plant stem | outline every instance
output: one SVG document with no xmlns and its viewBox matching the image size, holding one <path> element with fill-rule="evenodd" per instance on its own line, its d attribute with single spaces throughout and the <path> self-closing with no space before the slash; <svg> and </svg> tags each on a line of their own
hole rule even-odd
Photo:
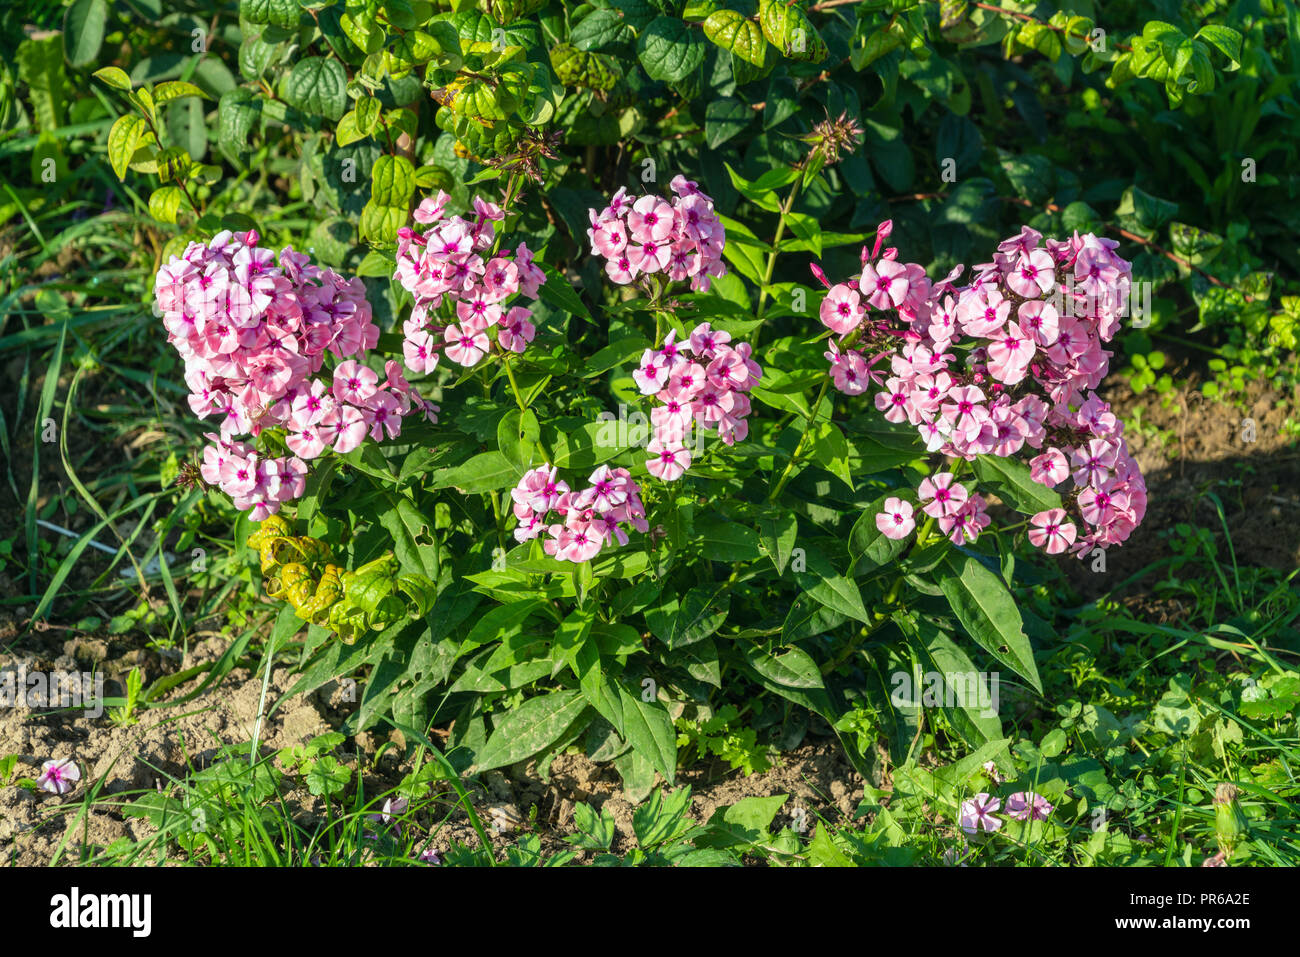
<svg viewBox="0 0 1300 957">
<path fill-rule="evenodd" d="M 773 248 L 768 257 L 755 315 L 758 320 L 763 318 L 768 291 L 775 269 L 777 249 L 785 231 L 786 220 L 790 212 L 802 181 L 802 174 L 794 182 L 789 193 L 781 207 L 776 231 L 772 244 Z"/>
<path fill-rule="evenodd" d="M 528 411 L 528 407 L 524 400 L 517 384 L 511 364 L 510 357 L 506 355 L 501 358 L 511 390 L 521 414 Z M 554 464 L 550 452 L 539 432 L 536 444 L 542 453 L 547 464 Z"/>
<path fill-rule="evenodd" d="M 783 489 L 792 476 L 792 471 L 799 461 L 819 413 L 821 404 L 826 394 L 831 381 L 829 371 L 824 378 L 819 392 L 808 417 L 807 424 L 794 453 L 769 497 L 769 502 L 775 502 Z"/>
</svg>

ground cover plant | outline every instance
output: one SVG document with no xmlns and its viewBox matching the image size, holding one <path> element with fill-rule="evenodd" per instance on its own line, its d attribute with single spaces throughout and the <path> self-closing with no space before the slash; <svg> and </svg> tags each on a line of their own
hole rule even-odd
<svg viewBox="0 0 1300 957">
<path fill-rule="evenodd" d="M 10 516 L 0 525 L 6 674 L 49 678 L 0 743 L 5 798 L 40 863 L 473 864 L 1293 864 L 1298 634 L 1294 534 L 1250 525 L 1261 509 L 1294 509 L 1297 282 L 1299 15 L 1288 3 L 728 3 L 372 2 L 77 0 L 4 11 L 0 353 L 15 387 L 0 406 Z M 59 674 L 109 683 L 102 716 L 55 694 Z M 810 791 L 781 773 L 824 749 L 831 753 Z M 164 728 L 196 708 L 224 712 L 220 727 Z"/>
</svg>

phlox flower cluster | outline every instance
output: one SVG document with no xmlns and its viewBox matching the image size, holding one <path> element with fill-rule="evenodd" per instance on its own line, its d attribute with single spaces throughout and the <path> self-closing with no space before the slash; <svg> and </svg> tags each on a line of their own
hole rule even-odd
<svg viewBox="0 0 1300 957">
<path fill-rule="evenodd" d="M 286 247 L 279 255 L 259 246 L 256 231 L 240 234 L 222 231 L 205 244 L 194 242 L 160 269 L 155 281 L 155 299 L 170 341 L 184 360 L 191 409 L 201 418 L 216 415 L 221 421 L 203 455 L 202 479 L 230 494 L 237 508 L 251 511 L 258 522 L 303 493 L 308 462 L 330 448 L 342 454 L 358 446 L 368 434 L 377 440 L 398 434 L 403 417 L 415 410 L 434 418 L 437 408 L 413 392 L 396 363 L 388 363 L 385 379 L 361 363 L 380 337 L 361 281 L 312 264 L 307 256 Z M 283 429 L 289 455 L 266 455 L 240 437 L 256 438 L 269 428 Z M 329 375 L 321 375 L 327 351 L 338 361 Z"/>
<path fill-rule="evenodd" d="M 712 329 L 708 322 L 699 324 L 683 342 L 675 341 L 676 331 L 670 330 L 659 348 L 646 350 L 633 377 L 643 395 L 653 396 L 661 403 L 651 411 L 652 436 L 647 446 L 647 470 L 664 481 L 675 481 L 691 466 L 692 458 L 687 442 L 693 428 L 716 430 L 725 444 L 732 445 L 748 435 L 747 416 L 752 409 L 748 392 L 763 375 L 748 343 L 733 343 L 730 333 Z"/>
<path fill-rule="evenodd" d="M 580 491 L 573 491 L 566 482 L 558 478 L 556 468 L 548 464 L 529 470 L 512 491 L 513 511 L 518 523 L 513 533 L 518 542 L 529 541 L 545 533 L 547 537 L 542 546 L 546 553 L 560 560 L 580 563 L 594 558 L 606 545 L 628 543 L 627 525 L 644 534 L 649 529 L 638 486 L 626 469 L 600 465 L 588 478 L 589 485 Z"/>
<path fill-rule="evenodd" d="M 837 335 L 826 354 L 835 386 L 849 396 L 880 386 L 873 403 L 888 421 L 913 425 L 931 452 L 969 461 L 980 455 L 1027 458 L 1033 480 L 1051 488 L 1072 480 L 1062 508 L 1041 511 L 1031 518 L 1030 542 L 1051 554 L 1069 551 L 1079 555 L 1125 541 L 1145 515 L 1145 482 L 1122 436 L 1122 424 L 1094 392 L 1106 374 L 1111 353 L 1102 347 L 1118 330 L 1131 286 L 1131 265 L 1116 253 L 1117 242 L 1088 234 L 1057 242 L 1028 227 L 1000 244 L 992 262 L 977 266 L 970 285 L 956 286 L 962 267 L 933 283 L 918 264 L 897 262 L 897 249 L 880 249 L 891 228 L 882 223 L 870 254 L 864 246 L 861 276 L 849 281 L 829 286 L 820 310 L 820 321 Z M 982 495 L 959 483 L 947 468 L 925 479 L 918 490 L 922 511 L 958 544 L 973 540 L 989 522 Z M 901 498 L 889 498 L 876 523 L 891 538 L 905 538 L 915 527 L 914 506 Z"/>
<path fill-rule="evenodd" d="M 475 196 L 472 216 L 446 215 L 447 193 L 440 191 L 436 197 L 424 199 L 413 214 L 415 222 L 425 227 L 423 232 L 407 227 L 398 230 L 395 279 L 415 297 L 412 312 L 404 324 L 403 356 L 407 368 L 416 373 L 430 373 L 436 368 L 441 354 L 460 366 L 473 367 L 491 351 L 490 330 L 495 330 L 495 342 L 503 352 L 522 354 L 536 336 L 530 308 L 508 304 L 517 293 L 534 300 L 547 277 L 523 242 L 512 254 L 490 254 L 496 242 L 495 222 L 504 219 L 504 212 L 496 205 Z M 454 307 L 454 321 L 443 321 L 435 313 L 445 301 Z"/>
<path fill-rule="evenodd" d="M 589 209 L 591 226 L 588 230 L 592 251 L 606 260 L 605 272 L 613 282 L 624 286 L 642 277 L 661 275 L 670 281 L 690 281 L 691 290 L 707 292 L 712 278 L 727 273 L 721 254 L 725 243 L 725 230 L 714 212 L 713 202 L 696 183 L 678 175 L 670 183 L 674 197 L 671 202 L 659 196 L 647 194 L 634 199 L 621 187 L 601 213 Z"/>
</svg>

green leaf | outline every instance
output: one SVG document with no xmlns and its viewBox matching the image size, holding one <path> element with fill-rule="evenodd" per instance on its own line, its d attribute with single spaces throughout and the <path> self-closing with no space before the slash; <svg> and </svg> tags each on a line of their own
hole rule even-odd
<svg viewBox="0 0 1300 957">
<path fill-rule="evenodd" d="M 585 51 L 571 44 L 561 44 L 550 49 L 550 60 L 556 76 L 566 86 L 584 88 L 601 92 L 611 90 L 622 78 L 622 71 L 618 60 L 610 55 Z"/>
<path fill-rule="evenodd" d="M 474 762 L 474 771 L 480 772 L 517 763 L 540 753 L 560 740 L 587 707 L 587 702 L 578 690 L 563 690 L 529 699 L 503 714 Z"/>
<path fill-rule="evenodd" d="M 569 41 L 580 50 L 589 51 L 631 40 L 634 36 L 634 32 L 617 9 L 598 9 L 588 14 L 573 27 L 569 35 Z"/>
<path fill-rule="evenodd" d="M 769 796 L 753 796 L 742 799 L 734 805 L 717 808 L 710 817 L 707 826 L 710 832 L 695 841 L 697 846 L 714 848 L 741 845 L 753 845 L 771 841 L 770 828 L 776 815 L 788 800 L 790 795 L 780 794 Z"/>
<path fill-rule="evenodd" d="M 704 41 L 683 21 L 674 17 L 658 16 L 644 29 L 638 39 L 637 49 L 639 60 L 651 79 L 669 83 L 681 82 L 703 64 L 705 52 Z"/>
<path fill-rule="evenodd" d="M 548 278 L 539 288 L 539 297 L 548 304 L 567 313 L 583 317 L 594 322 L 590 313 L 569 281 L 553 267 L 545 264 L 539 264 Z"/>
<path fill-rule="evenodd" d="M 496 606 L 480 616 L 462 642 L 458 654 L 464 655 L 487 643 L 508 638 L 521 632 L 523 623 L 545 606 L 540 599 L 527 599 L 507 605 Z"/>
<path fill-rule="evenodd" d="M 1234 29 L 1222 25 L 1212 24 L 1206 24 L 1196 33 L 1195 38 L 1204 41 L 1220 51 L 1235 64 L 1239 64 L 1241 54 L 1243 38 L 1241 33 Z"/>
<path fill-rule="evenodd" d="M 181 81 L 169 81 L 158 84 L 154 91 L 155 101 L 158 106 L 171 101 L 187 97 L 196 97 L 204 99 L 210 99 L 207 94 L 199 87 L 192 83 Z"/>
<path fill-rule="evenodd" d="M 997 704 L 988 677 L 979 671 L 966 653 L 951 638 L 923 618 L 915 626 L 921 649 L 929 658 L 932 671 L 942 676 L 944 686 L 944 709 L 953 725 L 973 749 L 1003 738 L 1001 721 L 997 713 Z M 952 689 L 953 708 L 948 707 L 949 694 L 948 688 Z M 908 623 L 900 621 L 900 626 L 908 633 Z"/>
<path fill-rule="evenodd" d="M 807 243 L 815 256 L 820 257 L 822 253 L 822 233 L 820 224 L 816 218 L 807 214 L 792 212 L 787 215 L 787 224 L 794 235 Z"/>
<path fill-rule="evenodd" d="M 822 675 L 816 663 L 809 654 L 797 646 L 791 645 L 779 654 L 769 653 L 761 647 L 742 640 L 738 645 L 748 664 L 763 677 L 782 686 L 803 689 L 818 689 L 824 687 Z"/>
<path fill-rule="evenodd" d="M 372 168 L 371 181 L 371 202 L 380 206 L 398 208 L 404 211 L 408 208 L 415 191 L 415 170 L 410 160 L 401 156 L 382 155 L 376 159 Z"/>
<path fill-rule="evenodd" d="M 347 77 L 342 64 L 331 58 L 313 56 L 303 58 L 296 63 L 284 81 L 284 99 L 293 107 L 311 115 L 320 115 L 337 122 L 343 115 L 347 101 L 346 91 Z"/>
<path fill-rule="evenodd" d="M 266 24 L 287 29 L 291 29 L 297 26 L 299 18 L 299 7 L 296 0 L 240 0 L 239 13 L 241 18 L 253 24 Z"/>
<path fill-rule="evenodd" d="M 129 76 L 125 71 L 117 67 L 109 66 L 95 71 L 92 75 L 108 85 L 120 90 L 131 91 L 132 85 Z"/>
<path fill-rule="evenodd" d="M 696 525 L 703 547 L 704 556 L 712 561 L 727 562 L 751 561 L 761 556 L 758 533 L 754 529 L 727 519 L 714 518 L 697 520 Z"/>
<path fill-rule="evenodd" d="M 764 65 L 767 45 L 760 25 L 737 11 L 726 9 L 714 11 L 704 22 L 704 33 L 708 39 L 739 58 L 759 67 Z"/>
<path fill-rule="evenodd" d="M 721 585 L 700 585 L 689 590 L 680 602 L 673 597 L 654 608 L 646 611 L 646 621 L 652 633 L 674 651 L 708 638 L 725 622 L 729 611 L 730 601 Z"/>
<path fill-rule="evenodd" d="M 408 498 L 397 497 L 396 504 L 382 510 L 379 517 L 380 524 L 389 532 L 393 540 L 393 551 L 403 570 L 424 576 L 432 581 L 437 581 L 439 573 L 439 551 L 434 535 L 433 520 L 424 516 Z"/>
<path fill-rule="evenodd" d="M 852 492 L 854 485 L 848 462 L 848 447 L 845 437 L 837 425 L 829 421 L 823 421 L 818 424 L 812 437 L 811 460 L 841 480 Z"/>
<path fill-rule="evenodd" d="M 108 0 L 76 0 L 66 11 L 63 23 L 63 39 L 65 56 L 73 67 L 86 67 L 97 58 L 103 42 L 109 11 Z"/>
<path fill-rule="evenodd" d="M 466 493 L 476 493 L 509 488 L 516 484 L 524 471 L 499 451 L 477 454 L 461 465 L 435 471 L 430 478 L 429 487 L 433 489 L 455 487 Z"/>
<path fill-rule="evenodd" d="M 498 447 L 502 454 L 511 462 L 525 470 L 531 467 L 535 448 L 540 435 L 540 426 L 535 414 L 530 410 L 521 411 L 513 410 L 503 416 L 498 427 Z"/>
<path fill-rule="evenodd" d="M 953 550 L 946 554 L 938 567 L 941 576 L 939 584 L 956 617 L 971 636 L 995 658 L 1026 679 L 1041 694 L 1042 688 L 1029 640 L 1023 629 L 1023 622 L 1015 600 L 1000 577 L 972 556 Z"/>
<path fill-rule="evenodd" d="M 183 193 L 179 187 L 170 185 L 159 188 L 151 194 L 148 205 L 150 216 L 160 222 L 176 224 L 177 216 L 183 197 Z"/>
<path fill-rule="evenodd" d="M 791 512 L 785 511 L 766 516 L 760 520 L 759 529 L 760 543 L 772 561 L 778 575 L 783 575 L 791 557 L 797 539 L 798 527 L 797 517 Z"/>
<path fill-rule="evenodd" d="M 219 102 L 218 117 L 218 143 L 224 152 L 234 157 L 250 149 L 252 132 L 262 113 L 262 101 L 249 90 L 239 88 L 222 95 Z"/>
<path fill-rule="evenodd" d="M 127 170 L 133 156 L 147 130 L 146 121 L 141 117 L 131 113 L 118 118 L 110 130 L 108 140 L 108 154 L 113 170 L 120 180 L 124 179 Z"/>
<path fill-rule="evenodd" d="M 667 710 L 658 700 L 647 702 L 639 695 L 633 695 L 620 682 L 619 693 L 622 701 L 625 732 L 624 737 L 635 751 L 650 761 L 671 786 L 675 778 L 676 764 L 676 733 Z"/>
<path fill-rule="evenodd" d="M 346 112 L 340 120 L 335 131 L 335 142 L 337 146 L 342 147 L 347 146 L 366 138 L 367 134 L 362 132 L 359 128 L 356 111 Z"/>
<path fill-rule="evenodd" d="M 876 523 L 876 518 L 884 509 L 884 503 L 889 497 L 898 497 L 891 492 L 877 498 L 865 508 L 850 531 L 848 549 L 852 561 L 851 573 L 856 575 L 893 563 L 909 546 L 909 538 L 890 539 L 881 532 Z"/>
<path fill-rule="evenodd" d="M 718 97 L 710 100 L 705 111 L 705 126 L 706 144 L 709 149 L 716 149 L 743 131 L 753 120 L 755 113 L 747 104 L 735 98 L 729 97 Z"/>
<path fill-rule="evenodd" d="M 855 582 L 837 573 L 832 569 L 826 569 L 818 573 L 812 571 L 797 573 L 802 588 L 807 595 L 826 607 L 863 623 L 869 623 L 870 619 L 863 603 L 861 592 Z"/>
<path fill-rule="evenodd" d="M 1062 507 L 1061 497 L 1055 490 L 1032 480 L 1028 466 L 1015 459 L 980 454 L 974 462 L 973 469 L 982 486 L 988 486 L 1007 504 L 1025 514 L 1034 514 L 1040 511 Z"/>
<path fill-rule="evenodd" d="M 338 759 L 330 755 L 324 755 L 312 761 L 305 778 L 310 793 L 318 797 L 337 795 L 347 788 L 352 776 L 351 769 L 341 764 Z"/>
</svg>

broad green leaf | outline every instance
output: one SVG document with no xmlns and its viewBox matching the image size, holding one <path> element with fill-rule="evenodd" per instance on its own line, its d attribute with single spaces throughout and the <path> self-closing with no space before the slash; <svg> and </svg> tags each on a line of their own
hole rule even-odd
<svg viewBox="0 0 1300 957">
<path fill-rule="evenodd" d="M 461 644 L 459 653 L 463 655 L 485 644 L 512 636 L 520 633 L 524 622 L 543 608 L 543 602 L 539 599 L 528 599 L 510 604 L 497 606 L 482 614 L 477 620 Z"/>
<path fill-rule="evenodd" d="M 791 557 L 797 539 L 798 527 L 797 517 L 792 512 L 784 511 L 766 516 L 759 521 L 760 543 L 772 561 L 778 576 L 783 575 Z"/>
<path fill-rule="evenodd" d="M 1061 507 L 1061 497 L 1055 490 L 1032 480 L 1028 466 L 1014 459 L 988 455 L 979 455 L 974 462 L 973 469 L 982 486 L 988 486 L 1007 504 L 1025 514 L 1031 515 L 1041 511 Z"/>
<path fill-rule="evenodd" d="M 1204 41 L 1219 50 L 1235 64 L 1240 62 L 1243 37 L 1237 30 L 1219 24 L 1206 24 L 1196 33 L 1195 38 Z"/>
<path fill-rule="evenodd" d="M 1000 692 L 994 697 L 1002 682 L 993 683 L 989 676 L 979 671 L 966 653 L 950 637 L 926 620 L 920 619 L 913 624 L 909 621 L 899 621 L 905 634 L 915 634 L 921 651 L 928 657 L 932 672 L 942 677 L 944 699 L 942 705 L 950 720 L 973 749 L 1003 738 L 1001 721 L 998 713 Z M 951 698 L 953 707 L 947 706 Z"/>
<path fill-rule="evenodd" d="M 647 25 L 638 38 L 637 50 L 639 60 L 651 79 L 669 83 L 681 82 L 701 66 L 705 55 L 704 40 L 682 20 L 667 16 L 658 16 Z"/>
<path fill-rule="evenodd" d="M 726 621 L 730 603 L 729 597 L 724 594 L 721 585 L 701 585 L 693 588 L 679 601 L 673 598 L 646 612 L 646 621 L 654 635 L 666 644 L 670 650 L 677 650 L 708 638 Z"/>
<path fill-rule="evenodd" d="M 581 19 L 570 31 L 569 41 L 580 50 L 589 51 L 631 40 L 636 35 L 618 9 L 596 9 Z"/>
<path fill-rule="evenodd" d="M 252 133 L 260 118 L 262 110 L 262 101 L 250 91 L 240 88 L 223 95 L 219 101 L 218 120 L 218 142 L 223 151 L 232 156 L 236 156 L 250 149 Z"/>
<path fill-rule="evenodd" d="M 462 465 L 435 471 L 430 478 L 429 487 L 434 489 L 454 487 L 466 493 L 476 493 L 509 488 L 516 484 L 523 473 L 522 469 L 508 459 L 499 451 L 477 454 Z"/>
<path fill-rule="evenodd" d="M 530 410 L 521 411 L 513 410 L 502 417 L 498 430 L 498 447 L 502 454 L 511 462 L 523 469 L 529 469 L 533 464 L 534 452 L 540 433 L 540 427 L 535 414 Z"/>
<path fill-rule="evenodd" d="M 861 592 L 855 582 L 839 574 L 831 568 L 818 573 L 811 571 L 797 573 L 800 584 L 806 594 L 826 607 L 863 623 L 870 623 L 870 618 L 863 603 Z"/>
<path fill-rule="evenodd" d="M 151 194 L 148 205 L 150 216 L 158 221 L 175 224 L 177 220 L 177 215 L 183 199 L 183 193 L 179 187 L 170 185 L 161 187 Z"/>
<path fill-rule="evenodd" d="M 381 510 L 378 521 L 392 536 L 394 553 L 403 570 L 437 581 L 439 573 L 439 552 L 436 540 L 433 520 L 423 515 L 410 500 L 396 495 L 396 502 Z"/>
<path fill-rule="evenodd" d="M 867 506 L 856 521 L 849 535 L 848 550 L 852 562 L 851 574 L 860 575 L 895 561 L 908 547 L 910 538 L 890 539 L 881 532 L 876 523 L 876 518 L 884 509 L 884 502 L 891 497 L 898 497 L 892 492 L 881 496 Z"/>
<path fill-rule="evenodd" d="M 401 156 L 382 155 L 376 159 L 372 168 L 371 181 L 371 202 L 379 206 L 398 208 L 404 211 L 408 208 L 415 191 L 415 170 L 410 160 Z"/>
<path fill-rule="evenodd" d="M 107 0 L 76 0 L 66 10 L 63 23 L 63 39 L 65 56 L 73 67 L 84 67 L 95 61 L 102 45 L 110 9 Z"/>
<path fill-rule="evenodd" d="M 790 646 L 777 653 L 769 653 L 760 646 L 741 640 L 738 645 L 747 662 L 762 676 L 775 683 L 787 687 L 805 689 L 821 689 L 824 685 L 820 669 L 810 655 L 797 646 Z"/>
<path fill-rule="evenodd" d="M 181 81 L 169 81 L 158 84 L 154 91 L 155 100 L 157 105 L 161 105 L 170 101 L 187 97 L 197 97 L 203 99 L 209 99 L 208 95 L 199 87 L 192 83 Z"/>
<path fill-rule="evenodd" d="M 320 115 L 337 122 L 345 112 L 347 77 L 343 65 L 334 59 L 316 56 L 309 56 L 297 61 L 285 79 L 283 91 L 285 100 L 292 106 L 307 114 Z"/>
<path fill-rule="evenodd" d="M 129 76 L 121 68 L 110 66 L 95 71 L 93 75 L 108 85 L 120 90 L 131 91 L 132 85 Z"/>
<path fill-rule="evenodd" d="M 647 759 L 663 776 L 670 786 L 674 782 L 676 767 L 676 735 L 671 718 L 663 705 L 656 700 L 648 702 L 642 700 L 642 696 L 631 694 L 620 682 L 618 690 L 622 700 L 625 731 L 624 737 L 632 745 L 633 749 Z"/>
<path fill-rule="evenodd" d="M 240 0 L 239 13 L 241 18 L 253 24 L 266 24 L 287 29 L 291 29 L 297 25 L 300 13 L 297 0 Z"/>
<path fill-rule="evenodd" d="M 763 67 L 767 45 L 760 25 L 737 11 L 726 9 L 721 9 L 712 13 L 704 22 L 704 33 L 709 40 L 738 57 L 756 66 Z"/>
<path fill-rule="evenodd" d="M 1042 688 L 1029 640 L 1023 629 L 1023 622 L 1016 602 L 998 575 L 988 569 L 976 558 L 954 550 L 946 555 L 938 567 L 941 588 L 957 618 L 969 634 L 995 658 L 1023 677 L 1041 694 Z"/>
<path fill-rule="evenodd" d="M 110 130 L 108 140 L 108 153 L 111 165 L 119 179 L 123 179 L 133 156 L 147 130 L 146 121 L 141 117 L 131 113 L 118 118 Z"/>
<path fill-rule="evenodd" d="M 566 690 L 531 698 L 503 714 L 495 725 L 486 743 L 476 757 L 474 769 L 479 772 L 510 765 L 527 759 L 543 751 L 560 740 L 588 706 L 580 691 Z"/>
<path fill-rule="evenodd" d="M 730 97 L 719 97 L 710 100 L 705 109 L 705 132 L 706 144 L 709 149 L 716 149 L 741 133 L 753 121 L 755 113 L 750 106 L 738 99 Z"/>
</svg>

